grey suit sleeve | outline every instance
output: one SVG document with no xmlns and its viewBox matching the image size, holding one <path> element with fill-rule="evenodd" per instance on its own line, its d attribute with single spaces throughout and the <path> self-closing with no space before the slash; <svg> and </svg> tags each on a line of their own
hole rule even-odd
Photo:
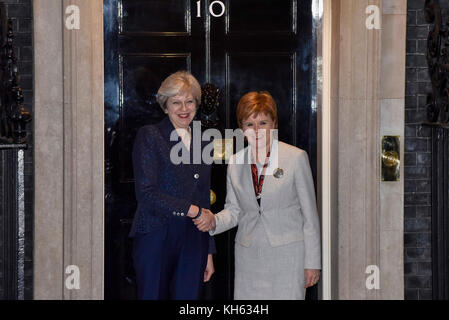
<svg viewBox="0 0 449 320">
<path fill-rule="evenodd" d="M 225 204 L 224 209 L 215 215 L 216 225 L 216 229 L 209 231 L 209 235 L 214 235 L 219 234 L 237 226 L 241 209 L 239 207 L 231 179 L 231 171 L 233 170 L 233 166 L 230 162 L 227 169 L 227 177 L 226 181 L 227 185 L 227 191 L 226 200 Z"/>
<path fill-rule="evenodd" d="M 298 161 L 296 161 L 295 178 L 295 183 L 303 217 L 303 228 L 305 248 L 305 252 L 304 269 L 321 269 L 321 251 L 320 226 L 317 209 L 313 178 L 307 153 L 304 151 L 300 153 Z"/>
</svg>

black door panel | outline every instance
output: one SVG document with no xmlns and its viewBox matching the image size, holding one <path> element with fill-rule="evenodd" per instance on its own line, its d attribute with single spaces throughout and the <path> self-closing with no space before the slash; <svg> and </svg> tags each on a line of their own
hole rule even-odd
<svg viewBox="0 0 449 320">
<path fill-rule="evenodd" d="M 184 33 L 189 34 L 191 26 L 190 0 L 162 0 L 158 1 L 138 0 L 126 0 L 119 3 L 119 9 L 121 13 L 119 16 L 120 29 L 121 33 Z"/>
</svg>

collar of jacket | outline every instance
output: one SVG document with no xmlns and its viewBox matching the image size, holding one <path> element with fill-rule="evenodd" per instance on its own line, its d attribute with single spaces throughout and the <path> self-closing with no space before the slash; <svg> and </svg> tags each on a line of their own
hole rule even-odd
<svg viewBox="0 0 449 320">
<path fill-rule="evenodd" d="M 170 120 L 168 116 L 165 116 L 158 125 L 162 133 L 164 138 L 168 141 L 170 141 L 170 138 L 172 131 L 175 131 L 175 127 L 174 126 Z M 192 133 L 193 131 L 193 121 L 192 121 L 189 126 L 191 131 Z M 175 143 L 179 142 L 181 139 L 179 136 L 178 137 L 177 141 L 175 141 Z"/>
<path fill-rule="evenodd" d="M 273 175 L 278 167 L 279 163 L 279 140 L 276 138 L 274 138 L 271 145 L 270 152 L 270 157 L 267 169 L 265 175 Z M 251 145 L 249 145 L 244 149 L 235 155 L 235 160 L 237 164 L 244 164 L 249 166 L 252 162 L 251 151 Z"/>
<path fill-rule="evenodd" d="M 165 116 L 162 121 L 158 123 L 158 126 L 165 141 L 172 147 L 174 146 L 181 141 L 181 139 L 177 133 L 174 126 L 170 120 L 168 116 Z M 190 143 L 190 157 L 192 157 L 192 153 L 193 147 L 193 138 L 194 140 L 193 131 L 193 120 L 190 124 L 189 126 L 191 130 L 192 136 Z M 175 131 L 177 137 L 177 141 L 170 141 L 170 136 L 173 131 Z M 202 144 L 204 144 L 203 141 Z"/>
</svg>

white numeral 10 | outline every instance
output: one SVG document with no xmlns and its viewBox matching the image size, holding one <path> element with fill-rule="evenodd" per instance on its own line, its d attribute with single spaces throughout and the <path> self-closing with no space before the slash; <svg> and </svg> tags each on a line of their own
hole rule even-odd
<svg viewBox="0 0 449 320">
<path fill-rule="evenodd" d="M 212 16 L 216 17 L 220 17 L 223 16 L 226 10 L 226 8 L 223 2 L 221 1 L 214 1 L 210 4 L 209 8 L 209 12 Z M 201 1 L 197 1 L 197 17 L 201 17 Z M 214 10 L 214 6 L 217 4 L 220 8 L 221 6 L 221 12 L 217 14 Z"/>
</svg>

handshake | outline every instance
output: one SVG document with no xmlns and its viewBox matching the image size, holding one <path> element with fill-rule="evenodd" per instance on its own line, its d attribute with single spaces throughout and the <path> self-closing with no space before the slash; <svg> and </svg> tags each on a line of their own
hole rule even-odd
<svg viewBox="0 0 449 320">
<path fill-rule="evenodd" d="M 193 207 L 196 209 L 190 210 L 188 216 L 192 218 L 194 218 L 193 221 L 196 226 L 200 231 L 205 232 L 215 229 L 216 225 L 215 218 L 215 216 L 209 209 L 201 208 L 201 214 L 199 214 L 197 206 L 191 206 L 191 208 Z M 195 213 L 191 212 L 195 210 Z M 199 216 L 196 218 L 194 217 Z"/>
</svg>

